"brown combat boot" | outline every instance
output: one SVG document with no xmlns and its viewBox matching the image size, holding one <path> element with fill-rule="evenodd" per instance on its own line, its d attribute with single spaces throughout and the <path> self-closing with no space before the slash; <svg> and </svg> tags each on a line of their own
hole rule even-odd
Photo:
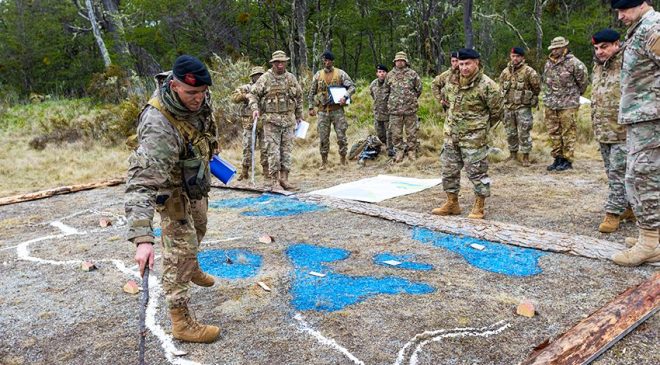
<svg viewBox="0 0 660 365">
<path fill-rule="evenodd" d="M 531 164 L 529 158 L 529 153 L 523 153 L 521 163 L 523 167 L 529 167 Z"/>
<path fill-rule="evenodd" d="M 484 211 L 485 203 L 485 197 L 483 196 L 477 195 L 472 209 L 469 215 L 468 214 L 468 218 L 477 219 L 483 219 L 485 215 Z"/>
<path fill-rule="evenodd" d="M 612 260 L 619 265 L 628 266 L 637 266 L 646 263 L 660 262 L 660 248 L 659 239 L 660 235 L 658 229 L 645 229 L 639 228 L 639 234 L 638 243 L 631 248 L 613 255 Z"/>
<path fill-rule="evenodd" d="M 328 158 L 327 154 L 322 154 L 321 157 L 322 158 L 321 165 L 319 169 L 320 170 L 325 170 L 327 167 Z"/>
<path fill-rule="evenodd" d="M 346 155 L 341 155 L 340 158 L 340 163 L 341 165 L 345 165 L 347 164 Z"/>
<path fill-rule="evenodd" d="M 628 221 L 635 222 L 636 220 L 634 213 L 630 207 L 629 207 L 621 214 L 620 219 L 622 221 Z"/>
<path fill-rule="evenodd" d="M 237 179 L 238 181 L 247 180 L 249 177 L 249 167 L 247 167 L 243 166 L 241 172 L 241 173 Z"/>
<path fill-rule="evenodd" d="M 209 287 L 213 286 L 215 282 L 214 277 L 204 272 L 200 269 L 197 269 L 193 275 L 191 279 L 192 282 L 197 285 L 203 287 Z"/>
<path fill-rule="evenodd" d="M 516 151 L 510 151 L 510 152 L 509 156 L 505 159 L 505 162 L 512 161 L 518 161 L 518 152 Z"/>
<path fill-rule="evenodd" d="M 171 308 L 170 313 L 172 324 L 172 333 L 173 337 L 182 341 L 202 343 L 210 343 L 217 339 L 220 331 L 219 327 L 210 325 L 203 325 L 197 322 L 191 315 L 187 307 Z"/>
<path fill-rule="evenodd" d="M 281 187 L 285 190 L 290 191 L 297 191 L 298 189 L 296 186 L 288 182 L 288 178 L 289 172 L 284 170 L 283 169 L 280 173 L 279 183 Z"/>
<path fill-rule="evenodd" d="M 599 232 L 604 233 L 610 233 L 614 232 L 619 228 L 620 222 L 620 216 L 615 214 L 610 213 L 606 213 L 606 214 L 603 221 L 599 226 Z"/>
<path fill-rule="evenodd" d="M 461 209 L 459 205 L 458 198 L 458 193 L 453 193 L 447 192 L 447 199 L 445 203 L 440 207 L 432 210 L 432 214 L 437 215 L 443 216 L 452 215 L 461 215 Z"/>
</svg>

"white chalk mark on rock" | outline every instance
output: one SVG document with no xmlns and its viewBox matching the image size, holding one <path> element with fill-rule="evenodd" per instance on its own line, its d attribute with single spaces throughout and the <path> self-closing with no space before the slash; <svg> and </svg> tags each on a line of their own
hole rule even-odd
<svg viewBox="0 0 660 365">
<path fill-rule="evenodd" d="M 65 224 L 60 221 L 55 221 L 50 223 L 50 225 L 57 228 L 61 230 L 63 234 L 68 235 L 80 234 L 84 234 L 86 232 L 81 232 L 77 229 L 73 227 L 69 226 Z"/>
<path fill-rule="evenodd" d="M 313 336 L 321 344 L 332 348 L 338 351 L 344 355 L 354 363 L 360 365 L 364 365 L 364 363 L 352 354 L 345 348 L 338 344 L 335 340 L 328 338 L 324 336 L 319 332 L 311 328 L 300 313 L 296 313 L 294 317 L 299 323 L 299 329 Z"/>
</svg>

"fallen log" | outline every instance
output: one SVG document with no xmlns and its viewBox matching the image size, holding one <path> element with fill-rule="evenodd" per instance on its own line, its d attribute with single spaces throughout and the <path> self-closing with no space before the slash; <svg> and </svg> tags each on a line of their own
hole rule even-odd
<svg viewBox="0 0 660 365">
<path fill-rule="evenodd" d="M 660 309 L 660 272 L 656 272 L 650 279 L 635 287 L 630 288 L 603 307 L 576 325 L 552 342 L 547 341 L 539 345 L 521 365 L 560 365 L 585 365 L 592 362 L 622 338 L 654 314 Z"/>
<path fill-rule="evenodd" d="M 41 191 L 6 197 L 0 199 L 0 206 L 42 199 L 58 195 L 93 189 L 103 187 L 115 186 L 124 183 L 125 179 L 123 178 L 115 178 L 92 183 L 65 186 L 59 187 Z"/>
<path fill-rule="evenodd" d="M 217 182 L 213 182 L 210 187 L 221 189 L 226 189 L 242 191 L 268 193 L 282 195 L 287 196 L 291 196 L 296 193 L 284 190 L 274 190 L 261 186 L 253 185 L 249 183 L 232 183 L 229 185 L 225 185 Z"/>
</svg>

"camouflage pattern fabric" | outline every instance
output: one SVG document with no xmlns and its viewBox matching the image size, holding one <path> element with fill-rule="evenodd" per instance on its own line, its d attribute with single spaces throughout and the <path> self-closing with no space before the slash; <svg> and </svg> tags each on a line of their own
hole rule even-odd
<svg viewBox="0 0 660 365">
<path fill-rule="evenodd" d="M 522 108 L 512 109 L 506 108 L 504 111 L 504 122 L 509 150 L 513 152 L 530 153 L 532 149 L 532 141 L 531 132 L 533 125 L 533 116 L 531 108 Z"/>
<path fill-rule="evenodd" d="M 402 153 L 408 151 L 412 151 L 414 154 L 418 152 L 417 132 L 419 127 L 419 120 L 416 114 L 408 114 L 404 115 L 396 114 L 391 114 L 389 119 L 388 126 L 393 147 L 397 153 Z M 404 143 L 403 134 L 404 129 L 406 134 L 406 139 Z"/>
<path fill-rule="evenodd" d="M 618 117 L 621 92 L 620 85 L 621 71 L 623 52 L 621 50 L 603 63 L 595 59 L 593 71 L 591 115 L 594 134 L 597 141 L 601 143 L 623 143 L 626 139 L 625 127 L 618 124 Z"/>
<path fill-rule="evenodd" d="M 269 176 L 276 176 L 279 171 L 291 171 L 292 167 L 292 154 L 295 126 L 277 121 L 273 122 L 269 121 L 264 124 L 264 139 L 268 155 Z M 266 117 L 271 120 L 282 117 L 276 114 L 272 115 L 267 114 Z"/>
<path fill-rule="evenodd" d="M 605 211 L 612 214 L 621 215 L 629 205 L 626 197 L 625 184 L 626 162 L 628 151 L 627 147 L 625 143 L 600 143 L 600 150 L 608 179 L 609 192 L 607 201 L 605 205 Z"/>
<path fill-rule="evenodd" d="M 452 77 L 457 78 L 459 74 L 457 70 L 453 70 L 451 69 L 446 70 L 440 74 L 435 77 L 432 82 L 431 88 L 433 97 L 441 104 L 444 99 L 446 102 L 446 98 L 443 93 L 444 88 Z"/>
<path fill-rule="evenodd" d="M 329 69 L 318 70 L 312 79 L 309 96 L 309 106 L 318 106 L 321 110 L 325 106 L 333 104 L 339 105 L 337 100 L 334 104 L 332 101 L 328 89 L 329 86 L 342 86 L 346 88 L 347 96 L 352 96 L 356 91 L 354 83 L 348 74 L 344 71 L 336 67 L 332 67 Z"/>
<path fill-rule="evenodd" d="M 413 70 L 408 67 L 401 69 L 395 68 L 386 75 L 384 92 L 387 96 L 388 103 L 387 105 L 390 116 L 393 115 L 409 115 L 416 114 L 418 109 L 418 99 L 422 92 L 422 83 L 418 74 Z"/>
<path fill-rule="evenodd" d="M 578 108 L 552 110 L 554 109 L 545 108 L 544 118 L 546 123 L 551 144 L 552 149 L 551 154 L 553 158 L 562 157 L 572 162 L 574 158 L 574 151 L 577 138 L 576 134 L 577 132 L 576 121 Z"/>
<path fill-rule="evenodd" d="M 538 96 L 541 89 L 540 78 L 535 70 L 523 61 L 518 65 L 514 65 L 510 62 L 500 75 L 499 79 L 502 90 L 504 100 L 504 104 L 507 109 L 513 109 L 535 107 L 538 103 Z"/>
<path fill-rule="evenodd" d="M 621 75 L 621 97 L 619 119 L 619 123 L 626 124 L 656 120 L 660 114 L 660 13 L 649 9 L 638 22 L 629 28 L 626 38 Z"/>
<path fill-rule="evenodd" d="M 626 191 L 628 200 L 631 204 L 636 217 L 638 227 L 645 229 L 660 229 L 660 137 L 660 118 L 651 121 L 639 122 L 627 125 L 627 145 L 629 152 L 627 160 L 627 167 L 625 179 Z"/>
<path fill-rule="evenodd" d="M 393 144 L 391 134 L 390 136 L 389 120 L 380 121 L 375 119 L 374 124 L 374 128 L 377 136 L 382 143 L 387 146 L 387 150 L 393 150 Z"/>
<path fill-rule="evenodd" d="M 567 54 L 556 60 L 550 59 L 546 62 L 543 75 L 544 95 L 543 99 L 545 107 L 554 110 L 570 109 L 579 107 L 579 98 L 585 92 L 589 83 L 587 67 L 572 54 Z"/>
<path fill-rule="evenodd" d="M 240 86 L 232 92 L 231 98 L 232 102 L 238 104 L 242 104 L 241 106 L 240 113 L 239 113 L 241 117 L 252 117 L 252 111 L 249 107 L 249 100 L 248 96 L 252 83 L 249 84 L 245 84 Z M 251 124 L 251 121 L 247 122 Z M 245 127 L 245 125 L 242 126 Z"/>
<path fill-rule="evenodd" d="M 381 81 L 377 78 L 372 81 L 369 87 L 370 93 L 373 100 L 374 116 L 375 121 L 387 121 L 389 118 L 389 114 L 387 106 L 388 96 L 385 92 L 384 84 L 385 80 Z"/>
<path fill-rule="evenodd" d="M 245 168 L 250 168 L 252 163 L 252 125 L 246 126 L 244 125 L 242 135 L 242 148 L 243 146 L 242 165 Z M 255 151 L 259 147 L 261 164 L 264 168 L 264 171 L 267 171 L 268 161 L 268 155 L 266 145 L 264 141 L 264 136 L 263 125 L 258 125 L 256 131 Z M 247 118 L 242 118 L 244 123 L 247 121 L 252 124 L 252 117 Z"/>
<path fill-rule="evenodd" d="M 441 154 L 442 174 L 443 191 L 453 193 L 459 193 L 460 189 L 460 171 L 465 165 L 465 170 L 468 178 L 473 184 L 474 194 L 485 197 L 489 197 L 491 180 L 488 176 L 488 145 L 486 144 L 487 134 L 486 129 L 472 131 L 469 135 L 464 135 L 463 139 L 455 139 L 450 136 L 445 136 L 445 140 Z M 475 143 L 478 141 L 484 141 L 481 143 Z"/>
<path fill-rule="evenodd" d="M 320 141 L 320 151 L 321 155 L 327 155 L 329 151 L 329 142 L 331 130 L 333 126 L 336 133 L 340 156 L 346 156 L 347 152 L 347 141 L 346 132 L 348 128 L 348 124 L 345 117 L 343 108 L 327 112 L 319 111 L 318 116 L 318 123 L 317 127 Z"/>
</svg>

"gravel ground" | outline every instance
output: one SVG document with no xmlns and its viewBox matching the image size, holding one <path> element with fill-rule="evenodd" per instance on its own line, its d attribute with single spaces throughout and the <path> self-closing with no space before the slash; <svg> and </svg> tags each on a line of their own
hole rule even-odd
<svg viewBox="0 0 660 365">
<path fill-rule="evenodd" d="M 150 364 L 480 364 L 518 364 L 538 344 L 561 333 L 615 297 L 619 293 L 653 275 L 654 267 L 623 268 L 606 261 L 549 253 L 540 258 L 541 274 L 522 278 L 497 274 L 469 265 L 459 254 L 412 240 L 409 226 L 337 210 L 328 210 L 287 217 L 254 217 L 240 215 L 241 209 L 217 209 L 209 213 L 209 231 L 201 249 L 247 249 L 264 257 L 257 277 L 234 280 L 219 280 L 213 288 L 192 288 L 192 307 L 201 321 L 222 326 L 221 340 L 209 345 L 170 342 L 173 347 L 188 352 L 186 356 L 168 359 L 161 338 L 150 332 L 147 338 L 147 359 Z M 122 292 L 122 285 L 133 277 L 132 246 L 123 240 L 121 186 L 54 197 L 50 199 L 0 207 L 0 342 L 0 364 L 136 364 L 137 358 L 139 297 Z M 633 224 L 627 222 L 617 234 L 603 235 L 596 231 L 604 213 L 602 209 L 608 186 L 599 161 L 578 161 L 575 171 L 549 175 L 540 161 L 525 171 L 512 162 L 491 165 L 492 196 L 487 202 L 487 219 L 618 241 L 637 232 Z M 436 291 L 421 295 L 379 295 L 334 312 L 298 311 L 292 306 L 293 267 L 285 251 L 292 244 L 301 242 L 349 250 L 350 258 L 328 264 L 333 271 L 351 276 L 394 276 L 431 285 Z M 328 172 L 293 173 L 292 179 L 306 191 L 381 173 L 435 178 L 440 170 L 435 160 L 426 159 L 391 167 L 381 160 L 364 168 L 335 166 Z M 632 332 L 594 363 L 599 364 L 660 364 L 660 351 L 657 346 L 660 320 L 657 314 Z M 426 213 L 444 201 L 441 186 L 417 194 L 385 201 L 381 205 Z M 375 265 L 371 257 L 382 252 L 414 254 L 417 260 L 434 265 L 432 271 L 411 271 Z M 163 296 L 151 298 L 159 305 L 155 312 L 156 325 L 167 333 L 170 327 Z M 515 307 L 524 298 L 537 304 L 538 315 L 530 319 L 515 315 Z M 248 193 L 214 189 L 210 200 L 256 196 Z M 473 199 L 469 182 L 464 179 L 460 202 L 466 215 Z M 83 272 L 75 260 L 93 260 L 100 268 L 94 272 Z M 412 340 L 418 333 L 443 329 L 433 341 Z M 62 230 L 49 224 L 57 220 L 81 233 L 64 236 Z M 257 237 L 266 233 L 276 237 L 273 244 L 258 244 Z M 97 225 L 100 217 L 112 218 L 113 226 L 102 229 Z M 261 280 L 273 289 L 269 294 L 256 285 Z M 456 328 L 477 328 L 473 337 Z M 154 274 L 160 278 L 161 267 L 158 259 Z"/>
</svg>

